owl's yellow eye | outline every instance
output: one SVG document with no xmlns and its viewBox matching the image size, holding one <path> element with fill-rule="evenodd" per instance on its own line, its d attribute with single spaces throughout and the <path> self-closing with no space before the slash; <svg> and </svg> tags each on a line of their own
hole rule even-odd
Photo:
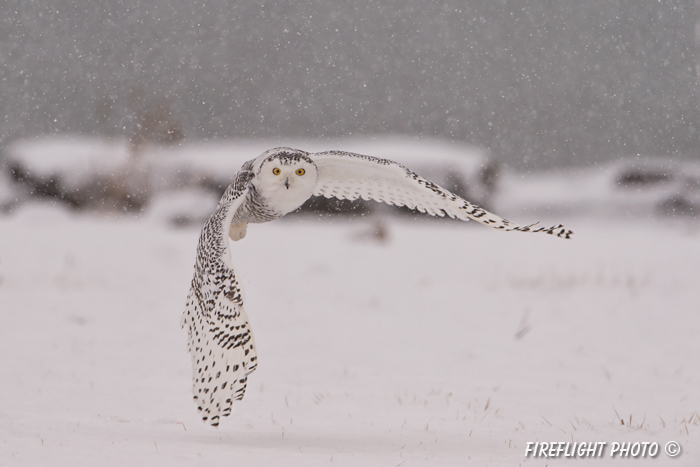
<svg viewBox="0 0 700 467">
<path fill-rule="evenodd" d="M 296 174 L 300 176 L 304 175 L 305 173 L 305 169 L 301 168 L 300 168 L 296 170 Z"/>
<path fill-rule="evenodd" d="M 281 169 L 276 167 L 277 168 L 273 168 L 272 173 L 275 175 L 279 175 L 281 173 Z"/>
</svg>

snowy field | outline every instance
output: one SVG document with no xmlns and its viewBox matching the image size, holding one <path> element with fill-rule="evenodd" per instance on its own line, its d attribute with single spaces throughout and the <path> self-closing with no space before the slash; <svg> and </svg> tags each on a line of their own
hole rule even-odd
<svg viewBox="0 0 700 467">
<path fill-rule="evenodd" d="M 538 235 L 498 232 L 473 223 L 388 218 L 386 241 L 373 238 L 374 219 L 315 219 L 303 215 L 249 228 L 247 238 L 232 245 L 234 262 L 242 278 L 260 361 L 244 399 L 217 430 L 202 423 L 191 399 L 191 367 L 180 319 L 192 272 L 198 228 L 173 229 L 149 214 L 141 217 L 72 213 L 60 207 L 29 203 L 0 221 L 0 466 L 129 465 L 136 466 L 487 465 L 502 466 L 611 465 L 700 466 L 700 224 L 557 214 L 542 221 L 563 221 L 576 232 L 570 241 Z M 525 458 L 526 443 L 537 441 L 608 442 L 604 459 Z M 611 459 L 612 442 L 658 442 L 661 450 L 655 459 Z M 543 216 L 518 204 L 526 199 L 508 191 L 500 212 L 515 221 L 528 222 Z M 682 444 L 683 453 L 672 461 L 663 451 L 668 440 Z"/>
</svg>

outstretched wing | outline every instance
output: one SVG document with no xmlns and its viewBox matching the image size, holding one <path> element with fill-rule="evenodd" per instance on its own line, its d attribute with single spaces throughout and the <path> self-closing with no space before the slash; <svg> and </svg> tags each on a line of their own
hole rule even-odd
<svg viewBox="0 0 700 467">
<path fill-rule="evenodd" d="M 247 315 L 243 307 L 243 295 L 232 264 L 228 240 L 228 233 L 233 215 L 244 201 L 251 172 L 241 172 L 224 194 L 215 212 L 204 226 L 200 235 L 194 274 L 182 322 L 183 326 L 187 326 L 189 339 L 188 348 L 192 358 L 194 399 L 205 421 L 217 427 L 221 417 L 231 414 L 232 402 L 243 398 L 247 384 L 247 378 L 257 367 L 257 357 L 255 346 Z"/>
<path fill-rule="evenodd" d="M 463 220 L 471 219 L 496 229 L 508 231 L 541 232 L 564 238 L 570 238 L 573 232 L 560 225 L 549 227 L 538 227 L 534 224 L 526 225 L 519 225 L 498 216 L 474 204 L 423 178 L 400 164 L 389 160 L 339 151 L 328 151 L 309 155 L 318 167 L 318 183 L 313 195 L 352 200 L 360 198 L 406 207 L 435 216 L 446 216 Z"/>
</svg>

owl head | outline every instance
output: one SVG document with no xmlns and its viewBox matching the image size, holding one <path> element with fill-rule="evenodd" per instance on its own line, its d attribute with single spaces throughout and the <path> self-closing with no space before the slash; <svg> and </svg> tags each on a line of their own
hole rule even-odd
<svg viewBox="0 0 700 467">
<path fill-rule="evenodd" d="M 253 182 L 260 195 L 264 197 L 268 206 L 283 214 L 296 210 L 312 195 L 316 187 L 318 176 L 318 170 L 316 165 L 305 151 L 288 148 L 277 148 L 266 152 L 258 158 L 260 164 Z"/>
</svg>

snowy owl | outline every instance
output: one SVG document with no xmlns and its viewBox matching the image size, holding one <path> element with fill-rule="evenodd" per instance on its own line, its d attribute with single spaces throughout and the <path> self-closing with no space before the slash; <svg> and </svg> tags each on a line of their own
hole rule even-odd
<svg viewBox="0 0 700 467">
<path fill-rule="evenodd" d="M 261 223 L 279 218 L 297 209 L 312 196 L 353 200 L 360 198 L 406 207 L 435 216 L 457 218 L 465 221 L 472 219 L 499 230 L 544 233 L 570 239 L 572 232 L 559 225 L 548 228 L 514 224 L 471 203 L 416 174 L 402 165 L 389 160 L 339 151 L 311 153 L 289 148 L 275 148 L 244 164 L 224 193 L 214 213 L 203 227 L 199 240 L 194 273 L 181 324 L 188 329 L 188 349 L 192 358 L 194 399 L 205 421 L 217 427 L 221 417 L 230 415 L 233 401 L 241 400 L 245 393 L 248 376 L 257 368 L 257 356 L 255 344 L 243 301 L 241 286 L 234 271 L 227 237 L 235 241 L 245 238 L 247 223 Z"/>
</svg>

